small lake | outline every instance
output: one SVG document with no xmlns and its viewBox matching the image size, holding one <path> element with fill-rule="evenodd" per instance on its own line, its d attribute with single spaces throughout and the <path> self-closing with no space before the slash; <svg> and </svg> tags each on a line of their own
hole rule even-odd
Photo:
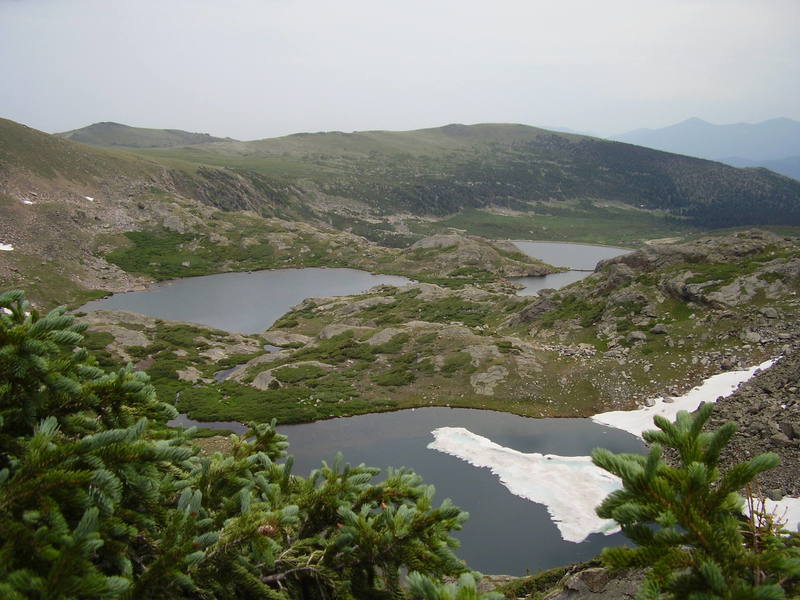
<svg viewBox="0 0 800 600">
<path fill-rule="evenodd" d="M 290 454 L 294 456 L 296 474 L 305 476 L 323 460 L 330 462 L 339 451 L 350 464 L 362 463 L 380 468 L 408 466 L 422 476 L 425 482 L 436 487 L 436 504 L 447 497 L 471 514 L 462 531 L 455 534 L 462 544 L 457 553 L 473 568 L 482 572 L 519 575 L 594 557 L 605 546 L 627 543 L 627 539 L 619 533 L 610 535 L 592 534 L 581 543 L 565 542 L 544 506 L 512 494 L 489 469 L 475 467 L 460 459 L 428 448 L 433 439 L 432 430 L 442 427 L 463 427 L 502 446 L 526 453 L 535 452 L 565 456 L 586 456 L 598 445 L 616 452 L 644 453 L 644 447 L 641 441 L 626 432 L 577 418 L 535 419 L 495 411 L 431 407 L 334 419 L 307 424 L 279 426 L 278 430 L 288 436 Z M 184 417 L 180 423 L 188 426 L 194 423 Z M 223 423 L 219 426 L 234 429 L 233 424 Z"/>
<path fill-rule="evenodd" d="M 303 268 L 227 273 L 171 280 L 152 285 L 145 291 L 121 293 L 85 304 L 79 310 L 85 311 L 118 309 L 164 319 L 194 322 L 230 332 L 247 333 L 259 333 L 267 329 L 293 306 L 310 297 L 354 295 L 381 284 L 401 286 L 411 281 L 403 277 L 372 274 L 364 271 L 340 268 Z"/>
<path fill-rule="evenodd" d="M 144 291 L 122 293 L 86 303 L 79 310 L 86 311 L 119 309 L 164 319 L 194 322 L 230 332 L 259 333 L 267 329 L 293 306 L 308 297 L 342 296 L 361 293 L 374 286 L 384 284 L 400 286 L 411 281 L 401 276 L 375 275 L 361 270 L 338 268 L 302 268 L 228 273 L 171 280 L 154 284 Z M 514 241 L 520 250 L 553 265 L 592 270 L 599 260 L 627 253 L 627 249 L 571 243 Z M 540 277 L 512 278 L 526 287 L 518 294 L 531 295 L 546 287 L 557 289 L 586 277 L 590 272 L 574 270 Z"/>
<path fill-rule="evenodd" d="M 599 261 L 629 253 L 632 250 L 623 248 L 573 243 L 524 241 L 512 241 L 524 253 L 555 266 L 566 267 L 575 270 L 538 277 L 523 277 L 511 279 L 525 287 L 517 293 L 521 295 L 535 295 L 539 290 L 548 288 L 557 289 L 580 280 L 590 275 Z"/>
</svg>

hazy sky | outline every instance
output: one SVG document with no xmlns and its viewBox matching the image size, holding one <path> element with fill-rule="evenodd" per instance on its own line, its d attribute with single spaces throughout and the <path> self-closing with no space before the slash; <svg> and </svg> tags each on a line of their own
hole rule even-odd
<svg viewBox="0 0 800 600">
<path fill-rule="evenodd" d="M 98 121 L 115 121 L 137 126 L 178 128 L 249 140 L 301 131 L 421 128 L 455 122 L 514 122 L 612 134 L 640 127 L 660 127 L 694 116 L 718 123 L 753 122 L 779 116 L 800 119 L 800 0 L 363 0 L 0 0 L 0 115 L 49 132 L 74 129 Z"/>
</svg>

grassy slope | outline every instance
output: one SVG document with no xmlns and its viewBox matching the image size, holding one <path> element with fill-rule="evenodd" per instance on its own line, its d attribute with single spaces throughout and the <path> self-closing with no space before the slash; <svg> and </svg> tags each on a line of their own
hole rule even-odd
<svg viewBox="0 0 800 600">
<path fill-rule="evenodd" d="M 157 162 L 123 151 L 96 148 L 42 133 L 9 121 L 0 121 L 0 171 L 5 179 L 0 195 L 0 242 L 14 244 L 14 251 L 0 253 L 0 286 L 24 288 L 38 305 L 47 307 L 62 303 L 76 305 L 103 293 L 99 290 L 119 291 L 137 284 L 129 275 L 160 279 L 208 274 L 218 272 L 308 266 L 342 266 L 438 279 L 463 266 L 446 260 L 433 271 L 431 263 L 401 261 L 404 253 L 375 246 L 360 238 L 329 227 L 289 221 L 304 209 L 289 188 L 257 175 L 189 164 L 173 158 Z M 472 265 L 486 283 L 496 279 L 513 261 L 482 243 L 485 253 L 491 254 L 491 264 Z M 463 273 L 447 284 L 463 284 Z"/>
<path fill-rule="evenodd" d="M 293 215 L 293 200 L 287 191 L 265 180 L 170 159 L 157 162 L 122 150 L 92 147 L 47 134 L 7 120 L 0 120 L 0 241 L 14 245 L 14 251 L 0 253 L 0 288 L 24 288 L 38 305 L 48 307 L 63 303 L 75 306 L 105 293 L 135 284 L 125 280 L 125 273 L 104 262 L 104 257 L 123 256 L 118 260 L 131 272 L 159 277 L 192 275 L 218 271 L 283 266 L 275 262 L 264 241 L 270 234 L 292 226 L 287 222 L 277 226 L 251 214 L 217 211 L 203 204 L 229 209 L 247 209 L 256 213 Z M 303 264 L 305 257 L 319 265 L 318 252 L 325 253 L 319 243 L 311 243 L 308 255 L 299 254 L 291 263 Z M 123 232 L 162 243 L 148 248 L 133 243 Z M 135 262 L 142 256 L 125 252 L 132 247 L 155 263 L 142 268 Z M 188 259 L 194 263 L 186 269 L 179 264 Z M 176 253 L 179 242 L 188 243 Z"/>
<path fill-rule="evenodd" d="M 53 136 L 6 119 L 0 119 L 0 172 L 9 170 L 13 168 L 25 170 L 49 179 L 61 178 L 66 180 L 78 182 L 87 182 L 96 177 L 149 175 L 161 168 L 154 161 L 124 152 L 76 145 L 72 142 Z"/>
<path fill-rule="evenodd" d="M 110 122 L 94 123 L 84 128 L 54 134 L 57 136 L 91 145 L 105 147 L 151 148 L 160 147 L 170 147 L 224 141 L 224 138 L 215 137 L 205 133 L 196 133 L 172 129 L 158 129 L 131 127 L 126 125 Z"/>
<path fill-rule="evenodd" d="M 539 205 L 527 213 L 499 214 L 490 210 L 468 209 L 436 222 L 419 221 L 409 224 L 413 232 L 427 234 L 445 227 L 464 231 L 470 234 L 496 239 L 500 238 L 561 241 L 617 245 L 633 248 L 650 239 L 688 235 L 697 229 L 679 222 L 666 220 L 661 216 L 652 212 L 623 207 L 610 207 L 565 203 L 558 205 Z"/>
</svg>

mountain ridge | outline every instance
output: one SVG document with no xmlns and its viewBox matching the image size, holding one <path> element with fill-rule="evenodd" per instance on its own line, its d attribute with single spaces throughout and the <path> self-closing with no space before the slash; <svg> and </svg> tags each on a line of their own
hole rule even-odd
<svg viewBox="0 0 800 600">
<path fill-rule="evenodd" d="M 408 131 L 331 132 L 303 133 L 246 142 L 219 142 L 182 148 L 141 150 L 142 155 L 254 171 L 291 182 L 310 181 L 324 194 L 355 201 L 379 213 L 406 212 L 436 216 L 495 205 L 528 212 L 541 202 L 614 200 L 640 208 L 666 211 L 675 217 L 695 221 L 702 226 L 729 226 L 768 223 L 752 219 L 772 218 L 773 210 L 767 207 L 776 201 L 787 210 L 792 223 L 800 189 L 796 183 L 765 172 L 741 171 L 719 163 L 592 137 L 555 132 L 520 124 L 451 124 L 439 127 Z M 735 212 L 725 208 L 734 205 L 739 207 Z"/>
<path fill-rule="evenodd" d="M 636 144 L 655 149 L 724 162 L 736 166 L 763 166 L 790 177 L 798 178 L 797 165 L 791 160 L 788 166 L 782 163 L 788 159 L 800 156 L 800 122 L 784 117 L 778 117 L 755 123 L 716 124 L 694 117 L 665 127 L 638 129 L 609 138 L 619 141 Z"/>
<path fill-rule="evenodd" d="M 800 225 L 800 183 L 763 170 L 735 168 L 719 163 L 597 138 L 555 132 L 519 124 L 454 124 L 411 131 L 392 131 L 303 133 L 249 142 L 229 140 L 166 148 L 105 148 L 62 145 L 76 142 L 6 122 L 0 131 L 0 158 L 50 172 L 67 158 L 84 166 L 70 167 L 79 179 L 88 173 L 113 175 L 117 166 L 101 167 L 98 163 L 113 162 L 151 171 L 167 171 L 209 203 L 227 210 L 248 210 L 275 215 L 275 211 L 321 222 L 352 222 L 367 231 L 370 220 L 400 214 L 439 218 L 469 210 L 499 209 L 546 215 L 581 209 L 587 219 L 608 203 L 647 211 L 661 221 L 708 228 L 757 225 Z M 40 150 L 26 151 L 32 144 Z"/>
<path fill-rule="evenodd" d="M 95 146 L 106 147 L 139 148 L 170 147 L 208 143 L 219 141 L 232 141 L 232 138 L 223 138 L 212 136 L 207 133 L 190 132 L 178 129 L 162 129 L 134 127 L 111 121 L 94 123 L 78 129 L 52 134 L 57 136 Z"/>
</svg>

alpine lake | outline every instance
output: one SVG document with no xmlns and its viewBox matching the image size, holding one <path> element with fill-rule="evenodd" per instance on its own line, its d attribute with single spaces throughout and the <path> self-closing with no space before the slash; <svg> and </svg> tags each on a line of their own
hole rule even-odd
<svg viewBox="0 0 800 600">
<path fill-rule="evenodd" d="M 561 457 L 587 456 L 598 446 L 615 452 L 644 453 L 643 442 L 631 434 L 582 419 L 534 419 L 494 411 L 433 407 L 326 420 L 307 424 L 279 426 L 279 431 L 288 437 L 290 454 L 294 457 L 293 473 L 306 475 L 324 460 L 330 463 L 338 458 L 354 465 L 362 463 L 381 468 L 410 467 L 436 488 L 436 501 L 448 498 L 471 515 L 462 530 L 455 533 L 461 544 L 458 554 L 473 568 L 482 572 L 520 575 L 594 557 L 604 546 L 625 544 L 627 540 L 620 534 L 593 533 L 580 542 L 566 541 L 544 506 L 513 494 L 490 469 L 477 467 L 459 458 L 430 448 L 434 429 L 460 426 L 514 453 L 554 455 Z M 409 281 L 401 277 L 376 275 L 350 269 L 309 268 L 222 274 L 176 280 L 151 286 L 147 291 L 119 294 L 83 305 L 80 310 L 120 309 L 166 319 L 196 322 L 229 331 L 248 333 L 262 332 L 291 307 L 307 297 L 355 294 L 381 284 L 401 285 Z M 558 288 L 589 275 L 597 262 L 629 251 L 625 249 L 567 243 L 515 241 L 520 250 L 554 265 L 576 269 L 543 277 L 516 279 L 525 287 L 520 294 L 532 294 L 543 288 Z M 170 424 L 177 426 L 198 426 L 244 432 L 244 427 L 236 422 L 197 423 L 182 415 Z"/>
</svg>

